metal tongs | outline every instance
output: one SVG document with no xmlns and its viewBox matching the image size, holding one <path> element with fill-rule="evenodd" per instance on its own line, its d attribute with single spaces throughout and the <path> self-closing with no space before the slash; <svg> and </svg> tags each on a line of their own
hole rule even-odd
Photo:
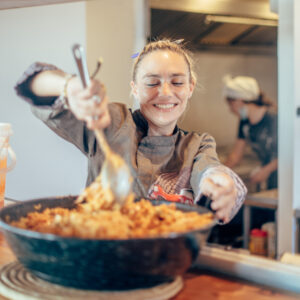
<svg viewBox="0 0 300 300">
<path fill-rule="evenodd" d="M 128 166 L 122 157 L 114 152 L 113 152 L 108 143 L 102 130 L 100 129 L 95 129 L 94 131 L 98 143 L 105 155 L 105 160 L 102 166 L 100 174 L 101 184 L 104 189 L 110 189 L 113 194 L 115 199 L 118 203 L 122 205 L 125 201 L 131 192 L 132 178 L 130 170 Z M 88 87 L 90 84 L 90 78 L 87 65 L 86 58 L 83 46 L 76 44 L 71 48 L 73 53 L 81 80 L 84 88 Z"/>
</svg>

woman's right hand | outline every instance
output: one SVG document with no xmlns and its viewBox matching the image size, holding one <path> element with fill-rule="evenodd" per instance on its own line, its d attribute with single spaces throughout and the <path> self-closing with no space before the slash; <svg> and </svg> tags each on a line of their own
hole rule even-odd
<svg viewBox="0 0 300 300">
<path fill-rule="evenodd" d="M 97 80 L 91 80 L 90 84 L 87 88 L 83 88 L 81 81 L 78 77 L 74 77 L 69 80 L 67 87 L 67 91 L 69 108 L 76 117 L 78 119 L 86 122 L 88 128 L 92 130 L 97 129 L 101 129 L 105 128 L 109 125 L 111 121 L 108 109 L 108 100 L 105 89 L 105 86 Z M 96 101 L 98 95 L 100 101 Z"/>
</svg>

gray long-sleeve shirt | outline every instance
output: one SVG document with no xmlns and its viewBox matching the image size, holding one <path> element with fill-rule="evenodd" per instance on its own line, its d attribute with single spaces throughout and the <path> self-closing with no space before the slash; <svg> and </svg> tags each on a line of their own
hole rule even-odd
<svg viewBox="0 0 300 300">
<path fill-rule="evenodd" d="M 172 136 L 147 136 L 148 128 L 147 121 L 139 110 L 133 112 L 120 103 L 109 103 L 109 111 L 112 121 L 109 127 L 104 130 L 107 140 L 113 151 L 121 155 L 130 167 L 135 179 L 133 186 L 134 193 L 139 197 L 149 197 L 188 203 L 192 203 L 199 200 L 201 193 L 199 186 L 201 178 L 210 173 L 221 169 L 233 178 L 238 192 L 235 207 L 232 212 L 232 218 L 241 205 L 246 195 L 246 188 L 238 176 L 228 168 L 220 164 L 216 151 L 216 146 L 213 137 L 206 133 L 200 134 L 193 132 L 188 133 L 176 127 Z M 70 110 L 66 109 L 62 97 L 43 99 L 39 98 L 32 94 L 28 88 L 29 81 L 36 73 L 44 70 L 55 69 L 55 66 L 39 63 L 35 63 L 28 68 L 16 85 L 17 94 L 30 103 L 34 114 L 61 137 L 78 147 L 88 160 L 88 171 L 87 186 L 99 175 L 104 158 L 102 151 L 98 145 L 93 131 L 89 130 L 82 121 L 77 120 Z"/>
</svg>

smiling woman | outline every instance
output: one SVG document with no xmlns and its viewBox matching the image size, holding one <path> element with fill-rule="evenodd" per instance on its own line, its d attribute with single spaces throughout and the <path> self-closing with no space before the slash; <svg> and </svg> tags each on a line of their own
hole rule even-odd
<svg viewBox="0 0 300 300">
<path fill-rule="evenodd" d="M 139 99 L 141 112 L 147 117 L 148 121 L 151 125 L 149 129 L 148 135 L 172 135 L 177 121 L 186 109 L 187 102 L 193 91 L 195 83 L 190 74 L 189 67 L 184 58 L 181 54 L 167 50 L 150 52 L 141 62 L 134 79 L 131 84 L 134 96 Z M 138 63 L 135 64 L 137 69 Z"/>
<path fill-rule="evenodd" d="M 133 69 L 133 78 L 131 83 L 133 95 L 139 100 L 141 110 L 147 117 L 152 126 L 149 127 L 148 135 L 172 135 L 174 129 L 180 116 L 182 115 L 186 108 L 187 103 L 193 92 L 197 78 L 194 74 L 192 60 L 187 50 L 182 47 L 178 41 L 174 42 L 164 40 L 148 44 L 139 55 L 135 62 Z M 151 116 L 155 116 L 155 121 Z"/>
<path fill-rule="evenodd" d="M 130 167 L 134 178 L 133 191 L 137 197 L 152 197 L 168 200 L 167 195 L 177 195 L 177 202 L 186 202 L 186 191 L 189 191 L 190 203 L 197 203 L 202 195 L 210 196 L 212 200 L 211 206 L 220 222 L 229 222 L 242 204 L 247 190 L 237 175 L 219 162 L 213 137 L 208 134 L 188 133 L 178 128 L 177 121 L 183 113 L 192 94 L 196 82 L 190 56 L 181 44 L 167 40 L 161 40 L 147 44 L 135 61 L 131 85 L 133 94 L 140 105 L 141 109 L 133 112 L 120 103 L 108 103 L 105 86 L 97 80 L 91 80 L 89 87 L 83 88 L 78 77 L 71 77 L 63 71 L 52 65 L 40 63 L 33 64 L 19 81 L 16 87 L 17 93 L 31 104 L 34 113 L 60 136 L 77 146 L 87 157 L 89 161 L 88 186 L 95 180 L 103 163 L 103 153 L 97 144 L 93 129 L 102 128 L 113 151 L 121 155 Z M 96 94 L 102 99 L 101 104 L 92 100 Z"/>
</svg>

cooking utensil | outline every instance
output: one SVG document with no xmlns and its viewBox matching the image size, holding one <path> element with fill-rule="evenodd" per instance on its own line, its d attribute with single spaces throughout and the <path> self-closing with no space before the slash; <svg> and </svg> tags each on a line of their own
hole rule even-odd
<svg viewBox="0 0 300 300">
<path fill-rule="evenodd" d="M 105 160 L 102 166 L 100 174 L 101 183 L 104 189 L 110 189 L 112 192 L 116 201 L 122 205 L 128 196 L 131 192 L 132 178 L 130 170 L 128 166 L 122 157 L 114 152 L 112 150 L 107 142 L 102 130 L 96 128 L 94 131 L 99 145 L 103 151 L 105 155 Z M 73 53 L 81 80 L 84 88 L 90 85 L 90 79 L 87 65 L 86 58 L 83 47 L 79 44 L 75 44 L 72 48 Z"/>
<path fill-rule="evenodd" d="M 174 279 L 177 275 L 182 275 L 191 265 L 197 257 L 199 250 L 205 242 L 216 221 L 213 221 L 208 225 L 197 230 L 184 233 L 172 233 L 159 237 L 122 240 L 105 240 L 70 238 L 36 232 L 22 229 L 8 225 L 9 221 L 19 220 L 30 212 L 42 210 L 55 207 L 74 208 L 77 196 L 46 198 L 26 201 L 3 208 L 0 212 L 0 225 L 7 241 L 17 258 L 26 268 L 40 278 L 57 284 L 87 289 L 111 290 L 120 289 L 128 289 L 151 286 Z M 194 205 L 188 205 L 177 203 L 177 208 L 183 211 L 195 211 L 200 214 L 207 213 L 207 209 Z M 158 205 L 162 203 L 170 204 L 170 202 L 152 200 L 153 204 Z"/>
<path fill-rule="evenodd" d="M 216 211 L 211 208 L 212 200 L 211 198 L 205 195 L 202 195 L 197 203 L 197 205 L 201 206 L 206 208 L 212 212 L 215 213 L 215 212 Z"/>
</svg>

